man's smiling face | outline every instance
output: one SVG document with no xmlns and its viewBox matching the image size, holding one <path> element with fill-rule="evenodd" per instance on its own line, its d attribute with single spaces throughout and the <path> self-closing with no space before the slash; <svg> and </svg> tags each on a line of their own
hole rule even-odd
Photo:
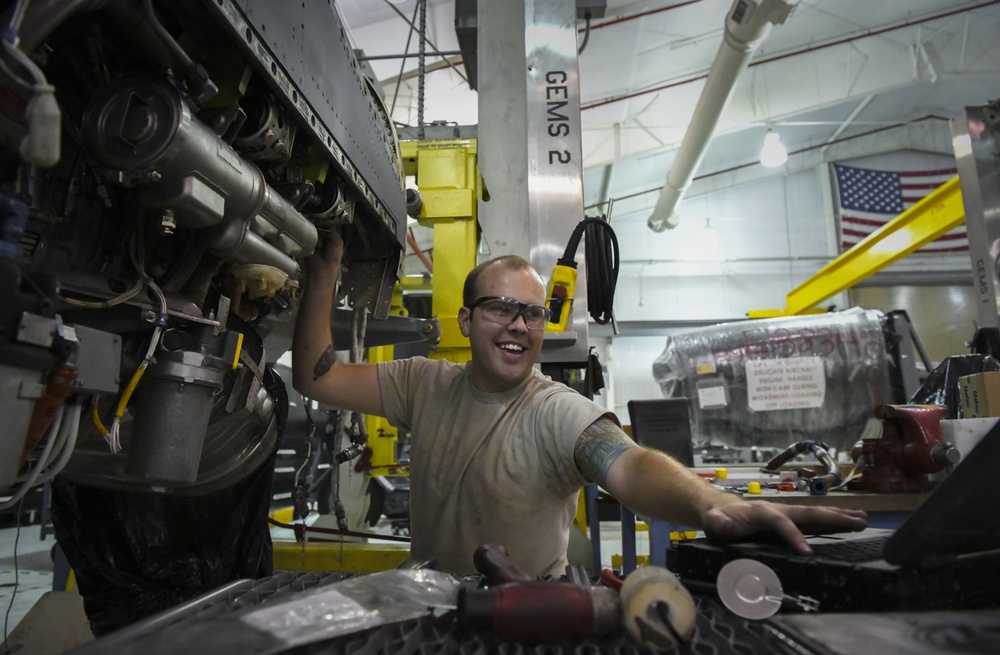
<svg viewBox="0 0 1000 655">
<path fill-rule="evenodd" d="M 458 319 L 462 334 L 470 339 L 472 352 L 472 381 L 478 390 L 486 392 L 498 392 L 513 388 L 527 378 L 540 352 L 544 333 L 540 330 L 528 330 L 522 317 L 518 316 L 513 322 L 504 325 L 493 322 L 484 317 L 482 312 L 464 307 L 459 311 Z M 532 269 L 512 268 L 502 265 L 492 265 L 483 270 L 477 281 L 475 297 L 498 296 L 509 298 L 528 304 L 545 304 L 545 288 L 539 276 Z"/>
</svg>

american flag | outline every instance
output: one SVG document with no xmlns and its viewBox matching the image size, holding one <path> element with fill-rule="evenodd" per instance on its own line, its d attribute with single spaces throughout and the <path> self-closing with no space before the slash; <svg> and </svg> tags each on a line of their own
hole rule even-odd
<svg viewBox="0 0 1000 655">
<path fill-rule="evenodd" d="M 842 251 L 847 250 L 913 205 L 936 188 L 956 175 L 956 168 L 900 172 L 871 170 L 834 164 L 837 193 L 836 200 L 840 225 Z M 963 224 L 921 248 L 917 253 L 967 252 L 969 247 L 966 229 Z"/>
</svg>

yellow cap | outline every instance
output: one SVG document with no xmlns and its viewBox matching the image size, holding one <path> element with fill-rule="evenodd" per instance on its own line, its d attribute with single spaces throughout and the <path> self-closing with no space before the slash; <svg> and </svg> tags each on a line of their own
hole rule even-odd
<svg viewBox="0 0 1000 655">
<path fill-rule="evenodd" d="M 748 482 L 748 494 L 761 494 L 761 487 L 759 482 L 755 481 Z"/>
<path fill-rule="evenodd" d="M 728 478 L 728 470 L 725 468 L 717 468 L 715 471 L 715 477 L 718 479 L 724 479 Z"/>
</svg>

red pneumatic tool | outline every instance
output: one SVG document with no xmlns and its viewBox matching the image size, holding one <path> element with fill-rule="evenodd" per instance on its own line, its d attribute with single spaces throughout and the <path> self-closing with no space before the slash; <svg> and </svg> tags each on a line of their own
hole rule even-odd
<svg viewBox="0 0 1000 655">
<path fill-rule="evenodd" d="M 466 627 L 489 629 L 500 638 L 539 643 L 569 641 L 618 632 L 625 626 L 637 641 L 654 650 L 664 650 L 676 646 L 693 630 L 695 614 L 693 598 L 669 571 L 651 567 L 634 572 L 623 583 L 620 597 L 614 589 L 600 586 L 588 587 L 565 582 L 550 582 L 533 579 L 516 565 L 503 546 L 489 544 L 478 548 L 473 559 L 477 569 L 492 586 L 487 589 L 462 589 L 458 594 L 458 621 Z"/>
<path fill-rule="evenodd" d="M 497 544 L 479 546 L 473 557 L 476 569 L 483 574 L 490 588 L 486 589 L 461 589 L 458 598 L 458 621 L 466 627 L 489 629 L 499 637 L 521 641 L 541 643 L 581 639 L 593 635 L 608 634 L 622 627 L 621 607 L 617 591 L 603 587 L 588 588 L 570 583 L 541 581 L 530 576 L 517 566 L 504 546 Z"/>
</svg>

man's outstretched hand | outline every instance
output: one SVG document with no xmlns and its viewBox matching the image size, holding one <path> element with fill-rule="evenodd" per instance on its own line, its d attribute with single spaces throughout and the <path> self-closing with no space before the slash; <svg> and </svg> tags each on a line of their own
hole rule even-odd
<svg viewBox="0 0 1000 655">
<path fill-rule="evenodd" d="M 725 504 L 709 510 L 704 514 L 704 530 L 708 538 L 715 542 L 733 542 L 764 533 L 775 533 L 784 539 L 799 553 L 805 555 L 811 554 L 812 550 L 806 540 L 805 534 L 818 534 L 859 531 L 867 528 L 867 514 L 861 510 L 783 505 L 764 501 L 746 501 Z"/>
</svg>

